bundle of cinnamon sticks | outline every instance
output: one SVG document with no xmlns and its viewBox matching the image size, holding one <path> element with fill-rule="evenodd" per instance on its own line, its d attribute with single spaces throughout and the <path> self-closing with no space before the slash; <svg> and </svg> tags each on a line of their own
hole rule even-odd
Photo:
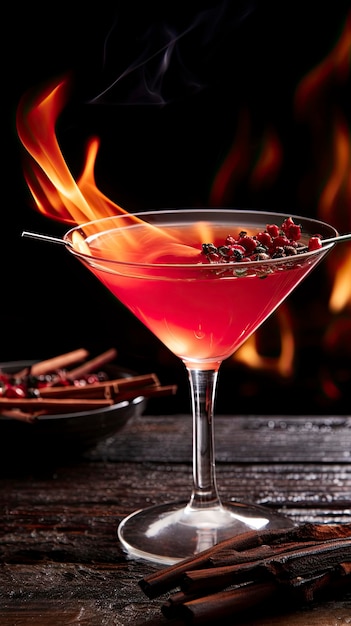
<svg viewBox="0 0 351 626">
<path fill-rule="evenodd" d="M 335 525 L 306 523 L 302 525 L 280 530 L 252 531 L 222 542 L 192 557 L 154 573 L 139 581 L 140 587 L 149 598 L 156 598 L 172 591 L 161 607 L 162 614 L 168 619 L 175 619 L 187 624 L 212 624 L 221 620 L 244 615 L 264 606 L 268 610 L 278 606 L 295 606 L 321 599 L 322 595 L 351 589 L 351 524 L 341 524 Z"/>
<path fill-rule="evenodd" d="M 114 361 L 118 352 L 113 348 L 93 358 L 86 360 L 89 354 L 85 349 L 81 348 L 34 364 L 22 370 L 11 375 L 12 379 L 19 381 L 29 376 L 36 377 L 50 374 L 50 382 L 39 388 L 37 397 L 0 396 L 0 414 L 26 421 L 32 421 L 34 417 L 43 414 L 60 414 L 68 412 L 78 412 L 105 407 L 124 401 L 128 401 L 140 396 L 147 397 L 170 395 L 176 393 L 176 385 L 162 386 L 155 373 L 114 378 L 85 384 L 74 384 L 68 381 L 78 381 L 89 374 L 97 372 L 106 365 Z M 66 384 L 59 384 L 63 371 L 67 379 Z M 74 365 L 73 369 L 67 369 Z"/>
</svg>

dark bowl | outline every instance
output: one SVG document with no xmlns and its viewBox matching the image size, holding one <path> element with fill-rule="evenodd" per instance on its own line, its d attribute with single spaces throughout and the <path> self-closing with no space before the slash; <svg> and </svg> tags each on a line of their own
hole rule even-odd
<svg viewBox="0 0 351 626">
<path fill-rule="evenodd" d="M 129 401 L 123 401 L 107 407 L 86 411 L 38 416 L 34 422 L 29 423 L 0 414 L 0 465 L 35 460 L 41 461 L 53 459 L 68 459 L 78 455 L 94 447 L 101 441 L 114 434 L 124 426 L 129 419 L 142 413 L 146 405 L 146 399 L 141 395 Z M 9 374 L 18 371 L 34 362 L 24 361 L 18 362 L 0 363 L 0 370 Z M 105 367 L 111 377 L 116 378 L 130 377 L 136 373 L 114 366 Z"/>
</svg>

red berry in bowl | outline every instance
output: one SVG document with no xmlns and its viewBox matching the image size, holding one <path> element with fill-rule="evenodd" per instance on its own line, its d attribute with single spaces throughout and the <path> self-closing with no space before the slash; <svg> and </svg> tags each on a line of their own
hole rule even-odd
<svg viewBox="0 0 351 626">
<path fill-rule="evenodd" d="M 6 390 L 4 396 L 10 398 L 25 398 L 26 394 L 24 390 L 21 386 L 14 386 L 10 385 Z"/>
</svg>

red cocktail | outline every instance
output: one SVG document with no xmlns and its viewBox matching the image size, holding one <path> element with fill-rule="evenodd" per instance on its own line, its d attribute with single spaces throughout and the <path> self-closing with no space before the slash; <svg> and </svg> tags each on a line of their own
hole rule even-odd
<svg viewBox="0 0 351 626">
<path fill-rule="evenodd" d="M 259 506 L 234 502 L 222 503 L 217 492 L 214 456 L 213 409 L 218 372 L 221 362 L 230 356 L 264 321 L 309 273 L 331 248 L 332 244 L 308 250 L 309 239 L 317 233 L 322 240 L 337 235 L 335 228 L 315 220 L 293 217 L 295 223 L 301 226 L 302 237 L 295 249 L 284 252 L 252 254 L 226 256 L 223 244 L 229 237 L 237 240 L 240 234 L 256 239 L 257 233 L 265 232 L 268 224 L 281 224 L 287 216 L 260 211 L 242 211 L 219 209 L 190 209 L 143 213 L 104 218 L 71 229 L 65 236 L 69 251 L 88 267 L 105 286 L 175 354 L 184 362 L 189 374 L 194 422 L 193 490 L 189 501 L 156 506 L 134 513 L 123 521 L 119 528 L 119 537 L 125 547 L 132 555 L 167 564 L 175 562 L 230 536 L 252 529 L 285 527 L 291 525 L 290 521 Z M 224 255 L 211 254 L 211 246 Z"/>
</svg>

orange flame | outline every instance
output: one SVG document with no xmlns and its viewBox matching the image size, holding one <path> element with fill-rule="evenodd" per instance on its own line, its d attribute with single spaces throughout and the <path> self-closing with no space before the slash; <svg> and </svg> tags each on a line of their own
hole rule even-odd
<svg viewBox="0 0 351 626">
<path fill-rule="evenodd" d="M 329 177 L 322 191 L 319 202 L 319 213 L 322 220 L 330 221 L 335 213 L 335 206 L 339 197 L 343 195 L 343 191 L 347 189 L 347 183 L 350 179 L 351 166 L 350 135 L 346 122 L 340 115 L 334 120 L 332 153 L 333 157 L 333 166 Z"/>
<path fill-rule="evenodd" d="M 249 156 L 248 151 L 250 132 L 250 121 L 247 111 L 242 111 L 239 119 L 237 136 L 233 143 L 229 152 L 219 170 L 216 174 L 210 193 L 209 203 L 213 206 L 219 206 L 232 201 L 232 193 L 235 183 L 240 179 L 247 168 L 249 163 Z"/>
<path fill-rule="evenodd" d="M 345 121 L 339 117 L 335 122 L 333 138 L 334 150 L 333 169 L 321 193 L 318 210 L 321 218 L 329 222 L 333 215 L 337 215 L 340 206 L 340 214 L 344 212 L 344 206 L 348 214 L 351 200 L 351 137 Z M 329 304 L 332 313 L 338 313 L 347 307 L 351 307 L 351 246 L 348 244 L 339 249 L 337 253 L 329 260 L 328 267 L 333 281 Z M 347 231 L 350 223 L 346 218 Z"/>
<path fill-rule="evenodd" d="M 276 177 L 280 168 L 282 160 L 282 151 L 279 139 L 274 129 L 270 128 L 264 133 L 261 143 L 261 149 L 256 164 L 252 165 L 255 155 L 251 154 L 250 144 L 252 143 L 251 132 L 251 123 L 248 111 L 242 111 L 239 117 L 237 135 L 213 182 L 210 194 L 210 204 L 213 206 L 219 206 L 227 203 L 232 205 L 234 188 L 247 172 L 252 169 L 250 180 L 251 186 L 257 189 L 272 184 Z"/>
<path fill-rule="evenodd" d="M 97 188 L 94 175 L 94 168 L 99 147 L 99 139 L 91 138 L 88 145 L 83 172 L 76 183 L 65 161 L 57 139 L 55 131 L 58 118 L 67 100 L 68 80 L 64 79 L 57 83 L 51 84 L 33 100 L 29 94 L 25 95 L 20 102 L 17 112 L 17 129 L 19 137 L 30 156 L 25 165 L 25 178 L 35 201 L 37 209 L 46 216 L 65 223 L 76 224 L 126 212 L 119 206 L 115 204 Z"/>
<path fill-rule="evenodd" d="M 339 264 L 338 269 L 333 286 L 329 302 L 330 310 L 334 313 L 338 313 L 347 308 L 347 307 L 351 308 L 351 249 L 348 245 L 349 254 L 344 254 Z"/>
<path fill-rule="evenodd" d="M 279 325 L 281 347 L 279 357 L 269 357 L 261 355 L 256 346 L 257 332 L 248 339 L 236 352 L 233 358 L 238 362 L 254 369 L 269 371 L 277 374 L 284 378 L 288 378 L 292 376 L 293 372 L 293 366 L 295 355 L 295 344 L 291 322 L 288 309 L 282 304 L 276 314 L 276 318 Z"/>
<path fill-rule="evenodd" d="M 280 168 L 282 161 L 282 148 L 278 137 L 274 129 L 268 128 L 263 138 L 262 148 L 257 162 L 251 176 L 251 185 L 255 188 L 271 185 L 274 181 Z"/>
<path fill-rule="evenodd" d="M 318 166 L 317 181 L 324 181 L 318 203 L 318 214 L 321 220 L 336 223 L 341 232 L 351 230 L 350 210 L 351 196 L 351 134 L 346 121 L 341 111 L 329 97 L 335 85 L 345 83 L 350 76 L 351 60 L 351 11 L 347 16 L 339 38 L 334 47 L 322 62 L 306 75 L 296 90 L 295 101 L 296 110 L 300 118 L 308 119 L 313 133 L 313 141 Z M 345 308 L 351 306 L 351 246 L 345 244 L 327 259 L 327 267 L 332 283 L 329 306 L 332 313 L 339 313 Z M 331 137 L 331 146 L 328 142 Z"/>
<path fill-rule="evenodd" d="M 328 104 L 328 97 L 324 100 L 323 96 L 330 85 L 335 82 L 346 82 L 349 76 L 351 57 L 351 11 L 346 18 L 344 27 L 340 36 L 335 46 L 319 65 L 314 68 L 300 83 L 296 91 L 295 100 L 296 111 L 306 118 L 309 114 L 313 119 L 318 120 L 318 112 L 322 103 Z"/>
</svg>

